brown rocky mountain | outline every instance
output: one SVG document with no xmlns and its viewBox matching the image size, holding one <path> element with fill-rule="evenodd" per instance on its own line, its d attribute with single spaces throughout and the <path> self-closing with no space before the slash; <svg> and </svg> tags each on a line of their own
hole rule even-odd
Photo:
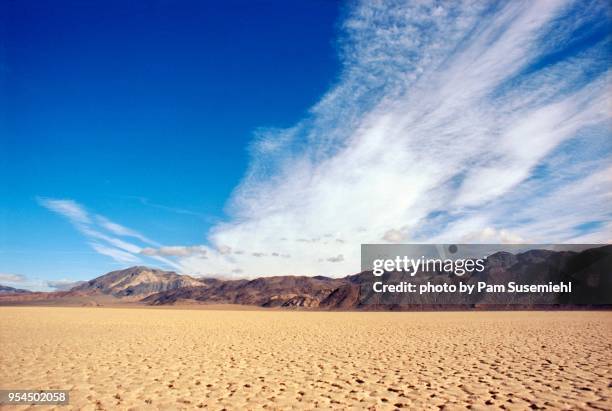
<svg viewBox="0 0 612 411">
<path fill-rule="evenodd" d="M 346 284 L 346 279 L 334 279 L 323 277 L 287 276 L 260 277 L 253 280 L 202 280 L 206 284 L 196 287 L 180 288 L 169 291 L 151 295 L 142 301 L 148 304 L 155 305 L 173 304 L 187 300 L 201 302 L 223 304 L 234 304 L 255 305 L 265 307 L 300 307 L 315 308 L 320 306 L 322 302 L 336 290 Z"/>
<path fill-rule="evenodd" d="M 95 293 L 114 296 L 118 298 L 141 299 L 155 293 L 170 291 L 179 288 L 191 287 L 203 285 L 201 281 L 186 275 L 180 275 L 174 272 L 165 271 L 142 266 L 135 266 L 123 270 L 113 271 L 72 288 L 69 292 L 90 294 Z"/>
</svg>

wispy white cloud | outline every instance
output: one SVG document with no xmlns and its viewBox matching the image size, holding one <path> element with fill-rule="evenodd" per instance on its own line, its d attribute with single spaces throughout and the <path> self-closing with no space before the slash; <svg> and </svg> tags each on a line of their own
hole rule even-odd
<svg viewBox="0 0 612 411">
<path fill-rule="evenodd" d="M 38 200 L 40 204 L 53 211 L 67 218 L 76 224 L 89 224 L 92 223 L 88 214 L 81 205 L 72 200 L 66 199 L 61 199 L 39 198 Z"/>
<path fill-rule="evenodd" d="M 69 218 L 96 246 L 96 250 L 122 262 L 146 256 L 173 263 L 184 273 L 230 277 L 289 274 L 342 276 L 360 270 L 360 243 L 397 242 L 519 242 L 610 241 L 611 235 L 612 152 L 611 131 L 609 11 L 605 2 L 591 1 L 432 2 L 364 0 L 351 6 L 338 37 L 343 68 L 335 85 L 312 108 L 308 116 L 287 129 L 263 128 L 257 131 L 250 149 L 252 159 L 246 175 L 228 203 L 229 219 L 212 227 L 206 245 L 162 247 L 141 234 L 87 214 L 72 200 L 54 200 L 45 206 Z M 118 237 L 129 237 L 147 245 L 138 249 Z M 575 42 L 588 36 L 592 42 Z"/>
<path fill-rule="evenodd" d="M 178 257 L 185 257 L 195 255 L 197 255 L 201 258 L 206 258 L 207 248 L 202 246 L 162 246 L 164 247 L 154 248 L 149 247 L 141 249 L 140 253 L 144 255 L 153 256 Z"/>
<path fill-rule="evenodd" d="M 138 232 L 115 222 L 101 215 L 90 213 L 84 206 L 73 200 L 67 199 L 38 198 L 39 203 L 50 210 L 55 212 L 68 219 L 75 228 L 88 239 L 89 243 L 93 250 L 102 255 L 109 257 L 122 264 L 139 264 L 144 263 L 140 256 L 147 256 L 169 267 L 176 269 L 181 268 L 177 263 L 166 258 L 163 253 L 147 253 L 142 250 L 152 250 L 152 248 L 133 243 L 134 239 L 147 246 L 161 247 L 158 249 L 165 249 L 161 245 Z M 125 237 L 133 239 L 128 242 Z"/>
<path fill-rule="evenodd" d="M 97 215 L 96 218 L 98 224 L 110 232 L 116 235 L 135 238 L 147 244 L 156 245 L 160 245 L 141 234 L 133 230 L 112 221 L 103 216 Z"/>
<path fill-rule="evenodd" d="M 513 242 L 524 241 L 547 242 L 610 238 L 611 211 L 609 207 L 612 184 L 608 177 L 612 150 L 610 120 L 609 35 L 578 50 L 571 41 L 606 23 L 607 7 L 601 2 L 573 2 L 560 0 L 540 2 L 413 2 L 409 1 L 359 2 L 348 14 L 339 40 L 344 67 L 337 84 L 312 109 L 310 115 L 288 130 L 260 129 L 251 148 L 253 158 L 249 171 L 233 195 L 228 210 L 233 218 L 212 228 L 206 261 L 193 255 L 178 260 L 187 272 L 230 275 L 238 267 L 245 275 L 306 274 L 344 275 L 359 270 L 359 244 L 371 242 L 417 242 L 450 241 Z M 596 219 L 590 236 L 576 228 Z M 345 242 L 321 241 L 329 231 Z M 251 250 L 241 255 L 217 252 L 222 249 Z M 292 255 L 288 260 L 274 259 L 271 252 Z M 342 260 L 324 257 L 331 255 L 343 256 Z"/>
<path fill-rule="evenodd" d="M 103 255 L 110 257 L 116 261 L 121 263 L 130 264 L 136 264 L 142 262 L 139 258 L 133 254 L 129 252 L 124 251 L 120 249 L 103 245 L 98 243 L 92 242 L 90 244 L 93 249 L 99 253 Z"/>
<path fill-rule="evenodd" d="M 18 284 L 27 281 L 27 279 L 25 276 L 17 274 L 1 273 L 0 274 L 0 284 L 7 284 L 5 283 Z"/>
</svg>

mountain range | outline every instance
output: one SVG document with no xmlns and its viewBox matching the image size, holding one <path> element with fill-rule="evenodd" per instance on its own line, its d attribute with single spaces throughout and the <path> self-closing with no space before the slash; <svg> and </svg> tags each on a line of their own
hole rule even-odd
<svg viewBox="0 0 612 411">
<path fill-rule="evenodd" d="M 381 277 L 375 277 L 368 271 L 340 278 L 295 276 L 279 276 L 232 280 L 194 277 L 142 266 L 136 266 L 122 270 L 114 271 L 78 285 L 67 291 L 51 292 L 30 292 L 0 285 L 0 305 L 31 304 L 56 305 L 103 305 L 133 303 L 158 306 L 188 304 L 234 304 L 264 307 L 280 307 L 331 310 L 375 309 L 380 310 L 489 307 L 509 302 L 476 295 L 459 300 L 439 294 L 432 300 L 418 300 L 406 294 L 384 301 L 372 292 L 373 280 L 393 284 L 406 280 L 405 274 L 396 272 L 386 273 Z M 574 289 L 570 295 L 553 294 L 546 300 L 539 300 L 530 295 L 518 296 L 508 308 L 529 308 L 540 303 L 570 306 L 612 306 L 612 246 L 608 245 L 578 252 L 566 251 L 533 250 L 516 254 L 499 252 L 487 257 L 484 271 L 467 278 L 460 278 L 451 273 L 417 273 L 412 282 L 470 282 L 485 281 L 495 283 L 528 281 L 532 283 L 545 284 L 549 281 L 572 281 Z"/>
</svg>

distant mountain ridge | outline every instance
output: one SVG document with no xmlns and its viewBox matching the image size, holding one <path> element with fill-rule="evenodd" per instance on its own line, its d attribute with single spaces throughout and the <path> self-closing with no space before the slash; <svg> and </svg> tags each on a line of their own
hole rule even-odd
<svg viewBox="0 0 612 411">
<path fill-rule="evenodd" d="M 68 291 L 48 293 L 0 292 L 0 304 L 27 304 L 40 302 L 48 305 L 68 303 L 72 304 L 91 305 L 138 302 L 150 305 L 170 305 L 186 303 L 215 304 L 235 304 L 265 307 L 296 307 L 327 310 L 339 309 L 344 310 L 367 309 L 384 310 L 438 308 L 453 302 L 438 299 L 427 305 L 411 304 L 411 299 L 402 300 L 400 304 L 372 304 L 371 283 L 376 279 L 371 272 L 364 272 L 336 279 L 322 276 L 284 276 L 264 277 L 248 280 L 199 279 L 169 271 L 139 266 L 111 272 L 76 286 Z M 532 250 L 517 254 L 499 252 L 487 257 L 485 271 L 472 276 L 469 281 L 516 281 L 525 278 L 545 283 L 555 276 L 565 281 L 572 281 L 576 290 L 569 296 L 559 296 L 555 304 L 577 305 L 592 304 L 601 304 L 611 300 L 612 286 L 612 244 L 579 252 L 565 251 Z M 418 273 L 413 281 L 443 280 L 456 281 L 459 277 L 446 273 Z M 405 273 L 385 273 L 381 278 L 388 283 L 405 281 Z M 462 305 L 475 307 L 479 305 L 495 304 L 495 301 L 476 300 Z M 526 296 L 520 303 L 527 309 L 534 303 Z"/>
<path fill-rule="evenodd" d="M 178 288 L 201 286 L 205 283 L 189 276 L 143 266 L 136 266 L 125 269 L 114 271 L 78 285 L 66 291 L 46 292 L 8 293 L 0 293 L 0 304 L 10 305 L 15 304 L 37 304 L 52 305 L 56 304 L 81 305 L 89 305 L 112 304 L 132 302 L 137 302 L 152 294 L 169 291 Z"/>
</svg>

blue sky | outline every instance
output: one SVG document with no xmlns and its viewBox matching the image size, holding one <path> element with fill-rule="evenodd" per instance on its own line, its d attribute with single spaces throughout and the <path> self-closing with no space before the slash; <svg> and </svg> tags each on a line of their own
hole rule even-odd
<svg viewBox="0 0 612 411">
<path fill-rule="evenodd" d="M 247 169 L 247 146 L 255 130 L 266 125 L 285 127 L 300 119 L 312 104 L 334 81 L 338 71 L 338 60 L 334 41 L 339 5 L 333 2 L 150 2 L 67 2 L 5 3 L 5 33 L 2 37 L 2 102 L 3 120 L 0 125 L 2 197 L 0 259 L 3 271 L 46 276 L 86 277 L 114 267 L 113 261 L 97 255 L 69 224 L 40 205 L 37 197 L 71 198 L 146 231 L 172 244 L 202 243 L 209 227 L 223 217 L 224 203 Z"/>
<path fill-rule="evenodd" d="M 609 242 L 612 237 L 610 105 L 610 8 L 604 1 L 432 3 L 391 2 L 157 2 L 127 5 L 123 2 L 4 3 L 0 56 L 1 81 L 0 170 L 0 283 L 45 289 L 63 282 L 87 279 L 110 270 L 136 264 L 155 265 L 191 274 L 235 277 L 282 274 L 347 275 L 359 269 L 359 244 L 369 242 Z"/>
</svg>

